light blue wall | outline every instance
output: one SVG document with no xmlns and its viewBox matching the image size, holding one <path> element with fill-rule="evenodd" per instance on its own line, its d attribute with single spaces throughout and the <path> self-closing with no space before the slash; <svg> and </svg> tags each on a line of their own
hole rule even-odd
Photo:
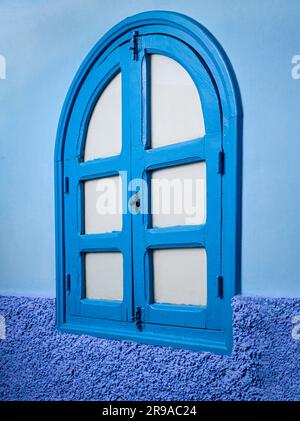
<svg viewBox="0 0 300 421">
<path fill-rule="evenodd" d="M 299 135 L 300 81 L 291 78 L 291 57 L 300 53 L 300 0 L 155 0 L 0 0 L 0 53 L 7 59 L 7 80 L 0 80 L 0 135 L 1 143 L 0 158 L 1 224 L 0 247 L 0 293 L 55 296 L 54 245 L 53 158 L 55 134 L 60 111 L 69 85 L 83 58 L 100 37 L 113 25 L 123 18 L 144 10 L 162 9 L 178 11 L 193 17 L 207 27 L 222 44 L 234 67 L 240 86 L 244 108 L 243 230 L 242 261 L 243 293 L 270 295 L 300 295 L 300 225 L 299 221 L 300 197 L 300 140 Z"/>
</svg>

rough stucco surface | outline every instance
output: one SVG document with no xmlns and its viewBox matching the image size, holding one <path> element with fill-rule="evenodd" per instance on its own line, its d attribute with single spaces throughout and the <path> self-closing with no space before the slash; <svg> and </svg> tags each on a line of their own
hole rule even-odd
<svg viewBox="0 0 300 421">
<path fill-rule="evenodd" d="M 220 356 L 208 353 L 199 353 L 169 348 L 142 345 L 127 341 L 109 341 L 91 337 L 62 334 L 57 331 L 55 325 L 55 300 L 8 297 L 0 297 L 0 314 L 6 317 L 7 333 L 5 340 L 0 340 L 0 400 L 300 400 L 300 342 L 292 338 L 292 316 L 300 313 L 300 299 L 275 299 L 253 298 L 237 296 L 233 301 L 234 347 L 232 356 Z"/>
</svg>

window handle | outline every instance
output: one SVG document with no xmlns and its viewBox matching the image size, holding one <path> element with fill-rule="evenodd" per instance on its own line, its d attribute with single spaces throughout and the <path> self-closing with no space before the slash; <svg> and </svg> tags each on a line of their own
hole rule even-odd
<svg viewBox="0 0 300 421">
<path fill-rule="evenodd" d="M 130 206 L 131 206 L 135 207 L 136 211 L 139 211 L 141 204 L 139 192 L 137 192 L 130 201 Z"/>
</svg>

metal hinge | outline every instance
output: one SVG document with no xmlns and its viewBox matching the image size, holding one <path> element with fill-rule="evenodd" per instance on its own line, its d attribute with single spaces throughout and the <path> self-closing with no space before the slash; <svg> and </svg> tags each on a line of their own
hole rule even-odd
<svg viewBox="0 0 300 421">
<path fill-rule="evenodd" d="M 66 290 L 69 291 L 70 291 L 71 287 L 71 278 L 70 274 L 66 274 Z"/>
<path fill-rule="evenodd" d="M 142 331 L 143 317 L 143 311 L 142 307 L 136 307 L 135 316 L 135 320 L 137 329 L 140 331 Z"/>
<path fill-rule="evenodd" d="M 130 46 L 130 50 L 132 50 L 133 54 L 133 60 L 138 60 L 138 54 L 139 50 L 138 45 L 138 39 L 139 35 L 138 31 L 134 31 L 132 37 Z"/>
<path fill-rule="evenodd" d="M 67 195 L 69 192 L 69 177 L 65 177 L 64 182 L 64 191 Z"/>
<path fill-rule="evenodd" d="M 220 274 L 217 278 L 217 295 L 219 298 L 223 298 L 223 276 L 221 275 Z"/>
<path fill-rule="evenodd" d="M 219 174 L 223 175 L 225 170 L 225 154 L 222 148 L 221 151 L 219 153 L 218 171 L 218 175 Z"/>
</svg>

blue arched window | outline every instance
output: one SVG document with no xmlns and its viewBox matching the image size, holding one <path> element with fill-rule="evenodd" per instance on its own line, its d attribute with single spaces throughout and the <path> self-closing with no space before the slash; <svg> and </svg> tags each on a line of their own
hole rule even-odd
<svg viewBox="0 0 300 421">
<path fill-rule="evenodd" d="M 137 340 L 146 343 L 230 353 L 232 338 L 230 299 L 239 290 L 240 260 L 240 198 L 241 106 L 234 76 L 225 54 L 212 36 L 196 22 L 182 15 L 166 12 L 146 12 L 125 20 L 105 35 L 89 54 L 76 75 L 65 102 L 59 125 L 56 148 L 57 306 L 58 326 L 66 332 L 88 333 L 102 337 Z"/>
</svg>

